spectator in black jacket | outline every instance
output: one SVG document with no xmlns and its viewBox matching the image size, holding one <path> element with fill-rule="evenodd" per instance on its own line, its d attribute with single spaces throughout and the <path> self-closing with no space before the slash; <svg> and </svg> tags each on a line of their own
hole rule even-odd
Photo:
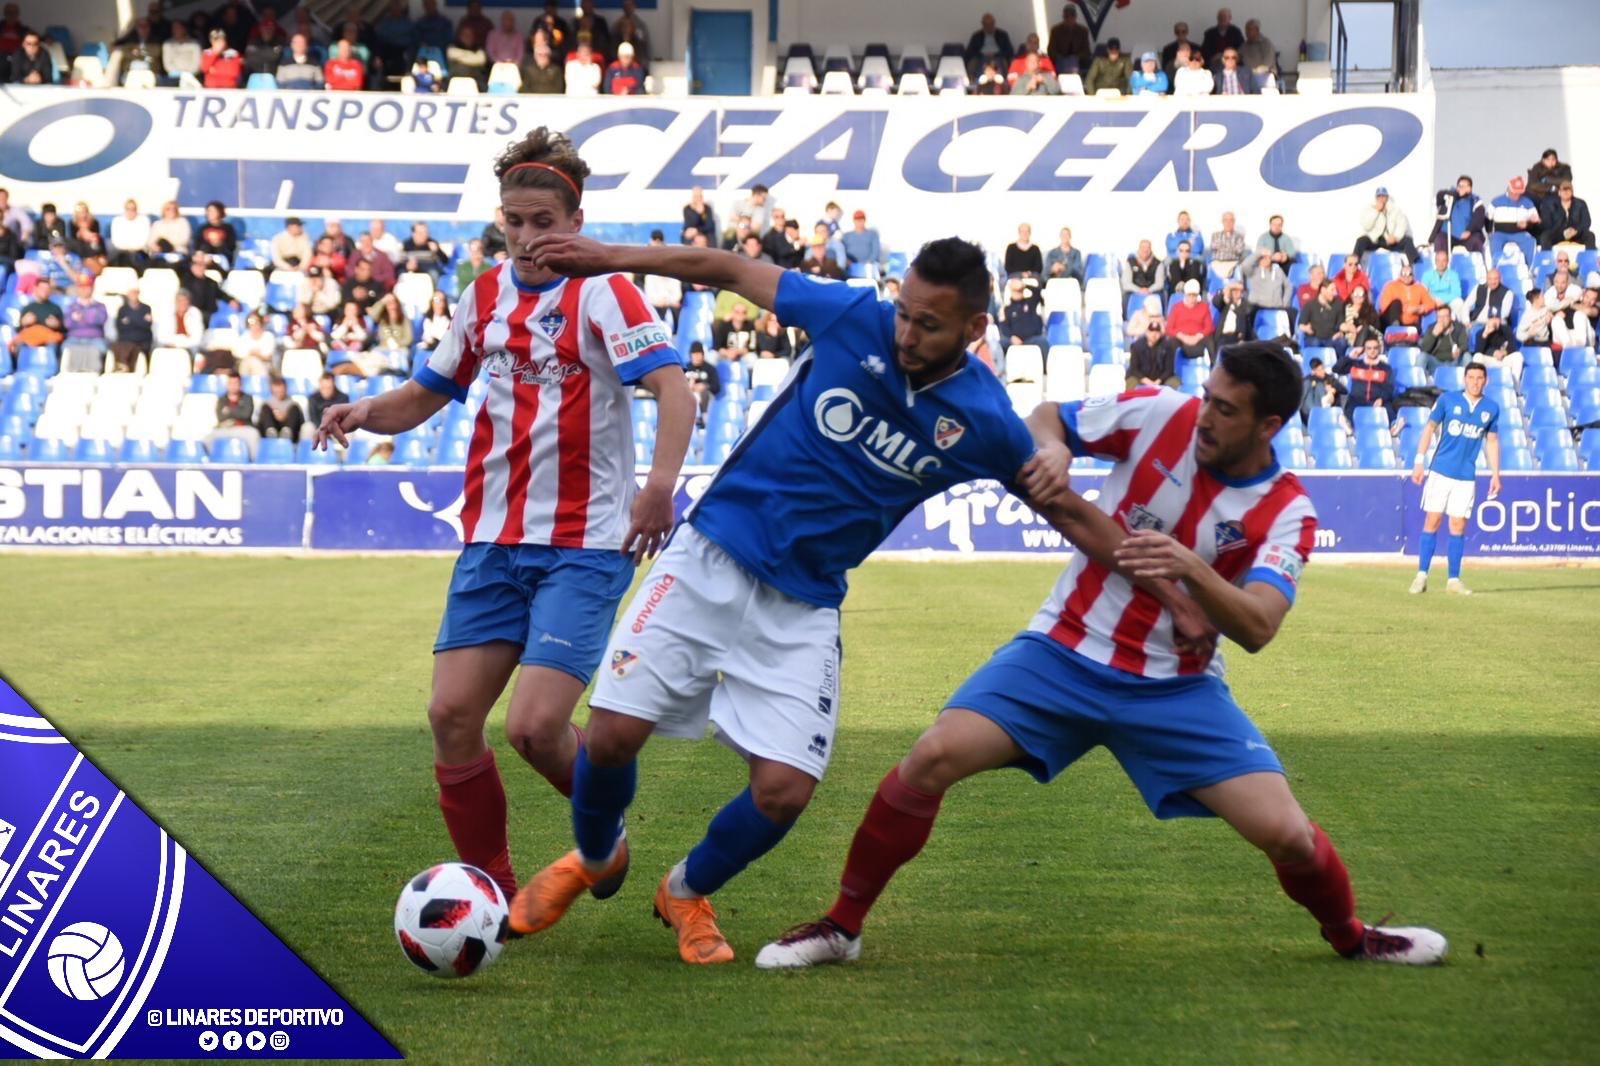
<svg viewBox="0 0 1600 1066">
<path fill-rule="evenodd" d="M 1134 340 L 1130 347 L 1126 387 L 1132 389 L 1144 385 L 1164 385 L 1175 388 L 1181 383 L 1175 369 L 1178 346 L 1174 339 L 1166 335 L 1162 318 L 1153 315 L 1146 324 L 1144 335 Z"/>
<path fill-rule="evenodd" d="M 1576 243 L 1590 249 L 1596 248 L 1596 241 L 1592 228 L 1589 210 L 1585 201 L 1574 197 L 1571 180 L 1563 180 L 1558 186 L 1556 195 L 1543 201 L 1540 207 L 1541 231 L 1539 237 L 1539 248 L 1550 249 L 1559 244 Z"/>
<path fill-rule="evenodd" d="M 1013 278 L 1007 282 L 1007 301 L 999 316 L 999 324 L 1004 348 L 1020 344 L 1044 344 L 1045 325 L 1037 297 L 1030 294 L 1019 278 Z"/>
<path fill-rule="evenodd" d="M 485 256 L 498 261 L 507 258 L 507 239 L 505 228 L 503 209 L 497 205 L 494 214 L 494 221 L 486 225 L 480 237 L 483 243 Z"/>
<path fill-rule="evenodd" d="M 1329 373 L 1321 357 L 1313 356 L 1309 363 L 1309 372 L 1303 379 L 1303 390 L 1300 412 L 1303 422 L 1309 423 L 1310 411 L 1316 407 L 1341 407 L 1341 399 L 1345 394 L 1345 389 L 1336 377 Z"/>
<path fill-rule="evenodd" d="M 1538 205 L 1556 193 L 1561 181 L 1572 181 L 1572 173 L 1570 165 L 1560 161 L 1556 148 L 1547 148 L 1541 156 L 1540 160 L 1528 169 L 1526 194 Z"/>
<path fill-rule="evenodd" d="M 1216 325 L 1216 341 L 1219 348 L 1230 345 L 1255 340 L 1254 320 L 1257 308 L 1245 298 L 1244 281 L 1231 277 L 1213 300 L 1214 318 Z"/>
<path fill-rule="evenodd" d="M 1435 322 L 1419 339 L 1418 346 L 1425 357 L 1425 369 L 1430 378 L 1436 368 L 1442 365 L 1465 366 L 1470 360 L 1471 354 L 1466 328 L 1456 321 L 1449 305 L 1442 305 L 1436 314 Z"/>
<path fill-rule="evenodd" d="M 1394 390 L 1394 377 L 1392 367 L 1384 357 L 1381 339 L 1368 336 L 1362 347 L 1359 358 L 1349 352 L 1340 358 L 1334 369 L 1337 374 L 1348 375 L 1349 384 L 1346 411 L 1351 414 L 1358 407 L 1388 407 L 1392 401 Z"/>
<path fill-rule="evenodd" d="M 1003 264 L 1005 272 L 1008 276 L 1023 275 L 1039 278 L 1043 273 L 1043 256 L 1041 250 L 1031 241 L 1031 226 L 1026 223 L 1018 225 L 1016 242 L 1009 243 L 1005 250 Z"/>
<path fill-rule="evenodd" d="M 223 302 L 238 308 L 238 303 L 225 295 L 221 285 L 208 274 L 210 259 L 206 253 L 197 251 L 191 258 L 189 272 L 182 276 L 179 283 L 181 289 L 189 294 L 192 305 L 200 311 L 205 324 L 209 325 L 210 318 Z"/>
<path fill-rule="evenodd" d="M 1301 306 L 1296 327 L 1297 339 L 1302 347 L 1333 347 L 1339 336 L 1339 329 L 1344 317 L 1342 304 L 1337 298 L 1337 285 L 1332 279 L 1324 279 L 1321 283 L 1315 299 L 1307 301 Z"/>
<path fill-rule="evenodd" d="M 993 14 L 985 13 L 980 20 L 980 29 L 971 35 L 964 53 L 964 59 L 970 75 L 975 78 L 985 62 L 995 59 L 1002 70 L 1008 68 L 1015 54 L 1009 34 L 1003 29 L 998 28 Z"/>
<path fill-rule="evenodd" d="M 1077 21 L 1077 7 L 1070 3 L 1063 6 L 1061 22 L 1051 27 L 1045 52 L 1059 74 L 1076 70 L 1081 73 L 1086 73 L 1091 62 L 1093 53 L 1088 29 Z"/>
<path fill-rule="evenodd" d="M 772 228 L 762 237 L 762 250 L 779 266 L 785 269 L 797 268 L 805 257 L 806 244 L 801 240 L 798 221 L 786 218 L 782 208 L 774 208 Z"/>
<path fill-rule="evenodd" d="M 1191 256 L 1191 242 L 1187 240 L 1180 240 L 1177 246 L 1176 254 L 1165 262 L 1165 282 L 1168 295 L 1181 291 L 1184 282 L 1195 279 L 1204 288 L 1207 282 L 1207 270 L 1203 260 Z"/>
<path fill-rule="evenodd" d="M 684 369 L 684 374 L 698 403 L 697 426 L 704 426 L 706 413 L 711 403 L 721 392 L 722 382 L 719 367 L 707 362 L 703 342 L 695 341 L 690 344 L 688 365 Z"/>
<path fill-rule="evenodd" d="M 317 391 L 310 396 L 308 402 L 308 422 L 314 426 L 321 426 L 323 411 L 328 407 L 349 402 L 348 396 L 336 387 L 335 376 L 331 373 L 324 372 L 319 379 Z"/>
<path fill-rule="evenodd" d="M 38 84 L 51 85 L 56 83 L 54 64 L 49 53 L 43 48 L 39 34 L 29 30 L 23 37 L 21 45 L 10 58 L 9 81 L 15 84 Z"/>
<path fill-rule="evenodd" d="M 1201 45 L 1203 54 L 1208 65 L 1214 65 L 1225 50 L 1230 48 L 1237 49 L 1244 44 L 1244 35 L 1237 25 L 1233 24 L 1231 9 L 1224 7 L 1217 11 L 1217 23 L 1205 31 Z"/>
<path fill-rule="evenodd" d="M 153 350 L 153 318 L 150 306 L 142 302 L 137 287 L 130 287 L 125 294 L 123 305 L 118 310 L 115 321 L 117 339 L 109 345 L 118 369 L 122 371 L 132 371 L 140 354 L 148 355 Z"/>
</svg>

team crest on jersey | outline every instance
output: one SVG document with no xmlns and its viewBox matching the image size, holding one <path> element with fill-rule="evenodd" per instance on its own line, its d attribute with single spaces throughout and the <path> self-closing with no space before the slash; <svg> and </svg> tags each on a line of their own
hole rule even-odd
<svg viewBox="0 0 1600 1066">
<path fill-rule="evenodd" d="M 934 441 L 937 447 L 943 450 L 947 450 L 955 445 L 961 439 L 966 428 L 953 419 L 946 416 L 940 416 L 936 422 L 934 430 Z"/>
<path fill-rule="evenodd" d="M 1216 551 L 1219 555 L 1232 550 L 1242 549 L 1247 546 L 1244 530 L 1241 522 L 1236 519 L 1215 524 L 1215 543 Z"/>
<path fill-rule="evenodd" d="M 1485 424 L 1489 423 L 1491 416 L 1488 411 L 1483 411 L 1480 415 L 1481 421 Z"/>
<path fill-rule="evenodd" d="M 567 325 L 567 318 L 560 310 L 554 310 L 540 317 L 538 321 L 541 328 L 553 342 L 560 337 Z"/>
<path fill-rule="evenodd" d="M 1165 526 L 1164 520 L 1140 504 L 1134 504 L 1125 514 L 1125 525 L 1130 530 L 1136 531 L 1147 530 L 1159 532 L 1163 530 Z"/>
<path fill-rule="evenodd" d="M 875 377 L 883 377 L 887 370 L 887 365 L 881 357 L 875 354 L 870 354 L 859 364 Z"/>
<path fill-rule="evenodd" d="M 619 649 L 612 654 L 611 667 L 615 675 L 620 678 L 625 677 L 629 671 L 639 658 L 635 653 Z"/>
</svg>

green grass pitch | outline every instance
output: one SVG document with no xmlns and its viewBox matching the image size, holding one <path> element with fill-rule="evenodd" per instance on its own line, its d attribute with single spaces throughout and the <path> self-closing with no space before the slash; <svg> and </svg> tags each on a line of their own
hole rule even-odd
<svg viewBox="0 0 1600 1066">
<path fill-rule="evenodd" d="M 654 884 L 743 780 L 743 764 L 714 743 L 657 742 L 647 748 L 631 825 L 634 877 L 613 901 L 582 900 L 558 928 L 510 946 L 496 967 L 468 982 L 431 981 L 404 962 L 390 932 L 393 899 L 406 876 L 452 853 L 436 809 L 425 714 L 431 647 L 451 563 L 444 559 L 118 558 L 0 557 L 6 635 L 0 670 L 410 1056 L 421 1062 L 1345 1062 L 1550 1062 L 1588 1060 L 1600 1040 L 1600 613 L 1600 570 L 1467 570 L 1477 597 L 1407 596 L 1402 569 L 1313 566 L 1281 638 L 1261 655 L 1229 654 L 1233 690 L 1272 740 L 1306 809 L 1333 835 L 1353 872 L 1362 916 L 1432 924 L 1450 936 L 1453 954 L 1442 969 L 1358 966 L 1334 958 L 1305 914 L 1281 895 L 1266 861 L 1216 821 L 1154 822 L 1110 756 L 1097 751 L 1047 788 L 1014 771 L 985 776 L 952 791 L 928 848 L 890 887 L 866 931 L 861 965 L 793 974 L 759 973 L 750 963 L 761 943 L 830 902 L 849 837 L 876 784 L 963 677 L 1027 620 L 1055 576 L 1052 563 L 870 564 L 856 576 L 844 616 L 846 656 L 838 753 L 813 806 L 784 843 L 716 897 L 737 963 L 705 971 L 678 963 L 670 934 L 649 916 Z M 571 845 L 565 805 L 504 744 L 501 707 L 490 726 L 511 799 L 513 854 L 524 877 Z"/>
</svg>

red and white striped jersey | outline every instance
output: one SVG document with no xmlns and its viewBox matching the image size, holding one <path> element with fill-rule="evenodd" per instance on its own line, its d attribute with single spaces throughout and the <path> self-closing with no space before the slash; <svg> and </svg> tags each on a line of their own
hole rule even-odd
<svg viewBox="0 0 1600 1066">
<path fill-rule="evenodd" d="M 509 262 L 478 277 L 461 296 L 449 332 L 415 377 L 420 384 L 464 402 L 468 388 L 482 369 L 490 384 L 469 444 L 461 519 L 464 541 L 620 549 L 636 492 L 631 401 L 634 386 L 651 370 L 680 363 L 666 330 L 635 286 L 622 274 L 555 280 L 535 288 L 519 282 Z"/>
<path fill-rule="evenodd" d="M 1193 454 L 1200 400 L 1166 388 L 1151 387 L 1060 406 L 1072 454 L 1093 456 L 1114 462 L 1096 504 L 1128 530 L 1153 529 L 1175 537 L 1235 585 L 1266 581 L 1293 602 L 1300 575 L 1312 549 L 1317 522 L 1314 508 L 1299 479 L 1275 464 L 1252 479 L 1236 481 L 1199 466 Z M 1099 663 L 1149 678 L 1223 671 L 1222 657 L 1179 656 L 1174 647 L 1171 617 L 1153 596 L 1078 552 L 1029 626 Z"/>
</svg>

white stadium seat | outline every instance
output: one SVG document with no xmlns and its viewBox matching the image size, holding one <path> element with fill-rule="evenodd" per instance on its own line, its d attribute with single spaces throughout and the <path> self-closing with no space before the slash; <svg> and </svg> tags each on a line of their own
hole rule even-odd
<svg viewBox="0 0 1600 1066">
<path fill-rule="evenodd" d="M 114 295 L 124 295 L 128 290 L 139 286 L 139 277 L 136 271 L 128 267 L 106 267 L 95 280 L 93 294 L 95 298 Z"/>
<path fill-rule="evenodd" d="M 1075 277 L 1051 278 L 1045 284 L 1043 291 L 1043 306 L 1046 314 L 1057 312 L 1080 313 L 1083 306 L 1083 294 L 1081 285 Z"/>
<path fill-rule="evenodd" d="M 475 96 L 479 94 L 478 86 L 474 78 L 457 76 L 449 78 L 446 88 L 447 95 L 456 96 Z"/>
<path fill-rule="evenodd" d="M 1027 344 L 1013 345 L 1006 350 L 1004 366 L 1005 378 L 1008 383 L 1019 382 L 1042 383 L 1046 374 L 1043 354 L 1037 345 Z"/>
<path fill-rule="evenodd" d="M 780 386 L 790 370 L 789 359 L 757 359 L 751 367 L 751 380 L 750 384 L 752 389 L 764 386 Z"/>
<path fill-rule="evenodd" d="M 1124 391 L 1126 380 L 1125 370 L 1121 365 L 1103 363 L 1091 366 L 1089 371 L 1087 393 L 1088 397 L 1115 396 Z"/>
<path fill-rule="evenodd" d="M 511 93 L 520 91 L 522 84 L 520 70 L 516 64 L 507 62 L 496 62 L 491 68 L 487 81 L 491 91 L 498 85 L 508 86 Z"/>
<path fill-rule="evenodd" d="M 284 352 L 281 367 L 282 377 L 293 380 L 314 380 L 320 377 L 324 370 L 323 358 L 317 349 L 303 349 L 290 349 Z"/>
<path fill-rule="evenodd" d="M 916 95 L 930 95 L 930 89 L 927 76 L 920 73 L 901 74 L 898 86 L 898 91 L 901 96 Z"/>
<path fill-rule="evenodd" d="M 830 71 L 824 75 L 820 90 L 823 95 L 853 95 L 855 91 L 848 71 Z"/>
<path fill-rule="evenodd" d="M 266 290 L 266 279 L 259 270 L 237 269 L 229 273 L 224 283 L 223 292 L 237 300 L 249 311 L 262 306 Z"/>
<path fill-rule="evenodd" d="M 192 358 L 188 351 L 178 348 L 157 348 L 150 354 L 149 375 L 154 378 L 159 377 L 171 378 L 182 382 L 186 386 L 193 372 Z"/>
<path fill-rule="evenodd" d="M 1079 347 L 1058 345 L 1052 347 L 1046 355 L 1046 399 L 1059 403 L 1080 400 L 1086 397 L 1086 375 L 1088 360 L 1085 352 Z"/>
<path fill-rule="evenodd" d="M 1006 385 L 1007 396 L 1011 399 L 1014 411 L 1020 416 L 1025 417 L 1033 411 L 1043 400 L 1043 386 L 1034 382 L 1017 382 Z"/>
</svg>

